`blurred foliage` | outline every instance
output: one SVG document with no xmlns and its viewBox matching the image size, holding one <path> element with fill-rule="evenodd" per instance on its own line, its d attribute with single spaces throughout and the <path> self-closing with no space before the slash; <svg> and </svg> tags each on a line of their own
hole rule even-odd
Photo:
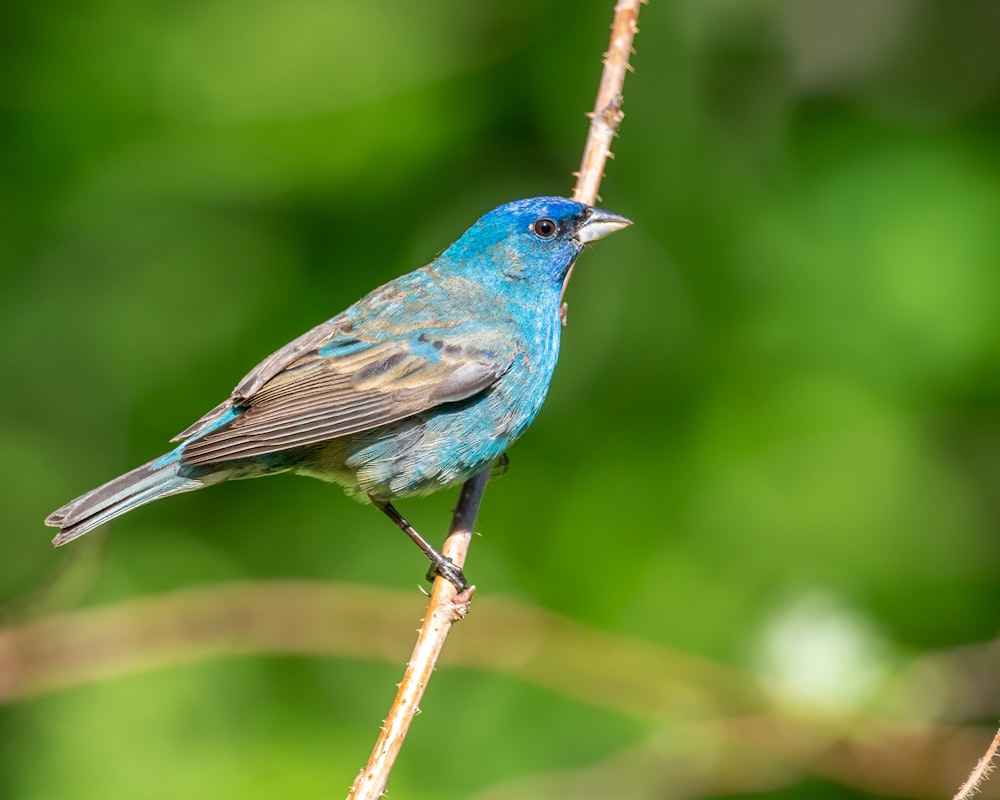
<svg viewBox="0 0 1000 800">
<path fill-rule="evenodd" d="M 606 205 L 637 223 L 584 256 L 573 280 L 562 358 L 546 407 L 487 494 L 468 571 L 482 593 L 556 611 L 590 627 L 727 665 L 770 692 L 774 711 L 828 732 L 806 757 L 778 735 L 739 735 L 724 753 L 704 725 L 612 712 L 598 694 L 586 699 L 485 667 L 439 670 L 389 788 L 396 797 L 433 798 L 730 796 L 797 797 L 942 796 L 962 782 L 1000 714 L 1000 611 L 1000 157 L 1000 3 L 920 0 L 657 0 L 643 10 L 621 135 L 602 190 Z M 384 281 L 427 261 L 487 208 L 521 196 L 570 193 L 613 6 L 604 0 L 387 3 L 67 0 L 56 5 L 14 1 L 0 9 L 0 347 L 6 389 L 0 395 L 0 474 L 5 490 L 0 590 L 8 626 L 62 611 L 236 579 L 303 578 L 408 588 L 423 573 L 422 557 L 378 514 L 319 482 L 285 478 L 236 483 L 154 504 L 55 554 L 40 520 L 55 506 L 165 449 L 167 439 L 221 399 L 258 359 Z M 0 706 L 0 798 L 148 800 L 339 796 L 365 759 L 411 643 L 405 634 L 385 661 L 279 655 L 212 660 L 122 677 Z M 862 719 L 921 730 L 950 725 L 968 743 L 933 780 Z M 420 531 L 444 531 L 453 493 L 402 506 Z M 835 769 L 838 735 L 885 745 L 884 760 Z M 615 657 L 582 645 L 565 664 L 566 686 L 575 685 L 574 664 Z M 890 762 L 912 789 L 885 782 Z M 413 591 L 412 623 L 423 606 Z"/>
</svg>

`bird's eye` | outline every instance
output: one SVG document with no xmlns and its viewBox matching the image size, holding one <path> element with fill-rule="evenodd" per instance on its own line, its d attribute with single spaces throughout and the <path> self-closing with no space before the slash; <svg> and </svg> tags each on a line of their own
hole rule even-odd
<svg viewBox="0 0 1000 800">
<path fill-rule="evenodd" d="M 547 218 L 542 218 L 535 221 L 530 227 L 531 231 L 537 236 L 542 239 L 549 239 L 555 236 L 558 229 L 558 227 L 554 220 Z"/>
</svg>

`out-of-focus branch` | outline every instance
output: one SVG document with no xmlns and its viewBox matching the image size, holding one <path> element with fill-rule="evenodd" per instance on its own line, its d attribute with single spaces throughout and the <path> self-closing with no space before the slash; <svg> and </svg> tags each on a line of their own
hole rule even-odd
<svg viewBox="0 0 1000 800">
<path fill-rule="evenodd" d="M 946 798 L 983 752 L 983 741 L 992 734 L 970 722 L 998 710 L 979 706 L 945 726 L 920 721 L 903 724 L 850 711 L 846 717 L 805 714 L 775 703 L 759 688 L 754 674 L 634 638 L 596 630 L 548 611 L 487 597 L 477 600 L 476 622 L 448 647 L 446 663 L 512 677 L 574 700 L 651 723 L 656 732 L 647 750 L 629 755 L 632 773 L 663 777 L 665 789 L 676 780 L 718 785 L 719 793 L 754 788 L 751 773 L 764 782 L 780 775 L 782 785 L 797 783 L 807 773 L 884 796 Z M 363 586 L 302 582 L 248 582 L 188 590 L 56 615 L 0 629 L 0 701 L 24 699 L 84 684 L 166 667 L 243 654 L 302 654 L 395 663 L 399 649 L 412 635 L 413 594 Z M 1000 647 L 984 642 L 975 659 L 940 657 L 942 685 L 959 686 L 970 684 L 969 661 L 984 669 L 987 654 L 995 654 L 994 671 L 1000 671 Z M 623 780 L 614 763 L 550 777 L 568 790 L 548 792 L 549 796 L 588 796 L 571 790 L 577 779 L 602 787 L 605 777 Z M 899 703 L 926 695 L 926 682 L 915 673 L 893 688 Z M 691 770 L 665 771 L 667 763 L 674 763 L 688 752 Z M 995 784 L 987 783 L 982 796 L 999 797 Z M 672 731 L 665 750 L 662 731 Z"/>
<path fill-rule="evenodd" d="M 391 663 L 397 659 L 400 645 L 412 637 L 413 593 L 351 584 L 302 581 L 248 581 L 189 589 L 63 613 L 0 628 L 0 703 L 35 697 L 59 690 L 146 671 L 225 657 L 256 654 L 300 654 Z M 660 720 L 666 712 L 680 717 L 711 704 L 730 714 L 745 714 L 766 708 L 767 702 L 746 673 L 630 637 L 601 632 L 550 612 L 493 597 L 477 600 L 477 626 L 469 626 L 448 650 L 448 663 L 510 675 L 586 703 L 602 705 L 614 712 Z M 602 653 L 599 659 L 579 659 L 580 652 Z"/>
</svg>

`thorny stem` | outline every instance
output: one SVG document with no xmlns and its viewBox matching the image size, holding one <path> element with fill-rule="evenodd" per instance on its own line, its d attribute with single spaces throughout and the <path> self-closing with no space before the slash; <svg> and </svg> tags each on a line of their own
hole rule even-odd
<svg viewBox="0 0 1000 800">
<path fill-rule="evenodd" d="M 612 25 L 609 47 L 604 56 L 604 66 L 593 111 L 587 114 L 591 121 L 579 172 L 575 173 L 577 180 L 572 197 L 579 202 L 592 205 L 600 200 L 599 191 L 607 160 L 613 157 L 611 145 L 624 118 L 622 90 L 626 74 L 632 69 L 629 63 L 634 38 L 638 31 L 637 21 L 640 7 L 645 0 L 618 0 Z M 572 265 L 563 282 L 561 300 L 564 295 L 573 271 Z M 561 314 L 565 325 L 565 304 Z"/>
<path fill-rule="evenodd" d="M 591 123 L 573 195 L 574 200 L 591 205 L 600 199 L 598 193 L 607 159 L 614 157 L 610 149 L 624 116 L 622 109 L 622 89 L 626 73 L 631 70 L 629 62 L 634 37 L 638 31 L 637 21 L 641 0 L 620 0 L 616 6 L 609 47 L 604 57 L 604 67 L 593 111 L 588 113 Z"/>
<path fill-rule="evenodd" d="M 368 762 L 356 778 L 348 796 L 349 800 L 377 800 L 385 791 L 389 774 L 415 715 L 419 710 L 419 704 L 452 624 L 466 615 L 475 587 L 471 587 L 458 595 L 451 582 L 439 575 L 434 581 L 427 612 L 395 698 Z M 441 552 L 459 566 L 464 564 L 481 500 L 491 471 L 487 468 L 463 485 L 447 538 Z"/>
<path fill-rule="evenodd" d="M 953 800 L 969 800 L 979 791 L 983 783 L 994 769 L 994 760 L 1000 750 L 1000 730 L 998 730 L 993 739 L 986 753 L 979 761 L 968 778 L 955 795 Z"/>
<path fill-rule="evenodd" d="M 376 800 L 385 792 L 390 772 L 401 747 L 452 624 L 466 615 L 475 586 L 459 595 L 455 595 L 455 587 L 439 576 L 434 583 L 426 614 L 403 678 L 368 763 L 357 777 L 348 796 L 348 800 Z M 622 121 L 622 89 L 634 38 L 637 31 L 637 17 L 642 0 L 619 0 L 616 6 L 609 48 L 604 57 L 604 66 L 580 169 L 573 199 L 591 205 L 596 202 L 611 144 Z M 442 552 L 460 568 L 464 566 L 470 538 L 489 474 L 486 470 L 470 480 L 463 487 L 450 530 Z"/>
</svg>

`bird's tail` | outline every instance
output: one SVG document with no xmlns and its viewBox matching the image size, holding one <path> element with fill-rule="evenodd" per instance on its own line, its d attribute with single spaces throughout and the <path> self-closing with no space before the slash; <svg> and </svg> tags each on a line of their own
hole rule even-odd
<svg viewBox="0 0 1000 800">
<path fill-rule="evenodd" d="M 183 476 L 179 472 L 179 449 L 168 455 L 152 461 L 125 474 L 81 496 L 58 509 L 48 516 L 45 521 L 46 525 L 62 529 L 53 539 L 53 544 L 57 546 L 70 542 L 98 526 L 135 508 L 166 496 L 194 490 L 206 485 L 206 481 Z"/>
</svg>

